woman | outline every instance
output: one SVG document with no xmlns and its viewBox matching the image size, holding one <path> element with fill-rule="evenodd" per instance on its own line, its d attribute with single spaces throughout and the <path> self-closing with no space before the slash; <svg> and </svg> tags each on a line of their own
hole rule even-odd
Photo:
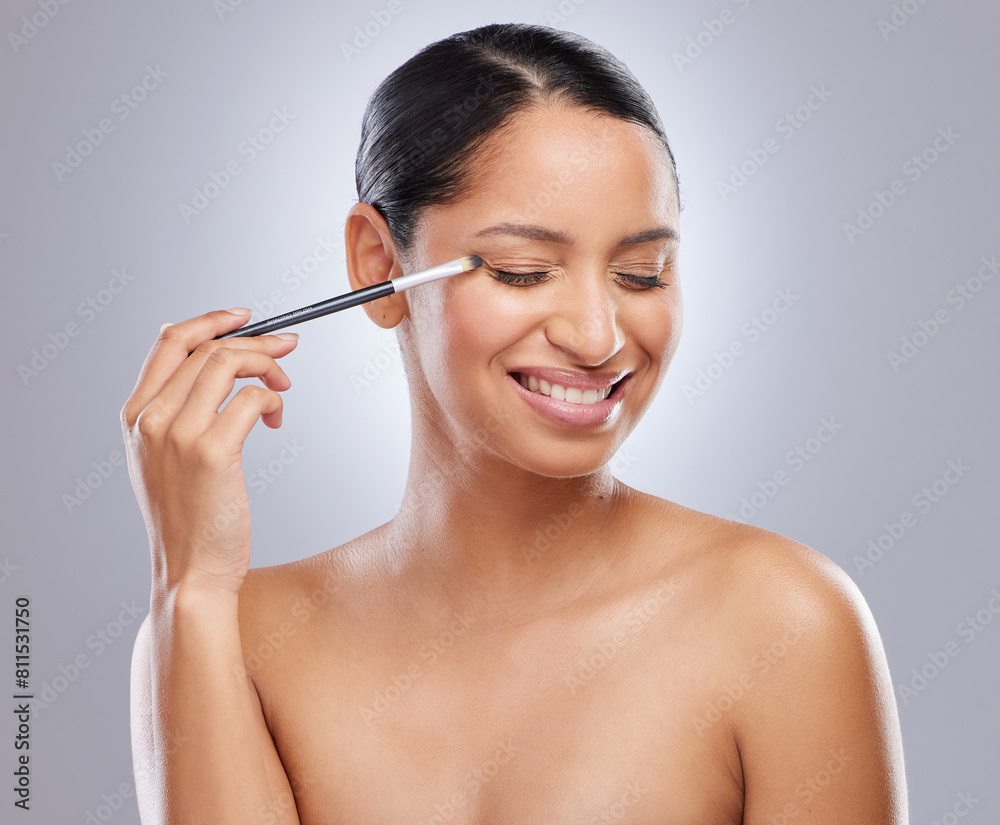
<svg viewBox="0 0 1000 825">
<path fill-rule="evenodd" d="M 674 160 L 653 103 L 620 61 L 582 37 L 539 27 L 493 24 L 427 47 L 386 79 L 368 104 L 357 161 L 358 196 L 345 228 L 348 274 L 353 289 L 463 256 L 480 255 L 484 267 L 364 305 L 377 325 L 397 330 L 410 390 L 413 425 L 411 460 L 402 506 L 393 520 L 338 548 L 300 562 L 250 570 L 247 499 L 240 461 L 243 442 L 257 419 L 278 428 L 289 380 L 277 361 L 296 348 L 295 335 L 213 340 L 248 321 L 249 310 L 215 312 L 164 328 L 123 411 L 132 477 L 149 531 L 153 563 L 151 609 L 137 639 L 133 663 L 133 745 L 143 823 L 460 823 L 464 822 L 899 823 L 907 820 L 901 738 L 885 657 L 871 613 L 851 579 L 821 554 L 774 533 L 712 517 L 631 489 L 612 477 L 607 464 L 651 404 L 678 343 L 682 314 L 677 262 L 680 204 Z M 221 408 L 237 378 L 260 377 Z"/>
</svg>

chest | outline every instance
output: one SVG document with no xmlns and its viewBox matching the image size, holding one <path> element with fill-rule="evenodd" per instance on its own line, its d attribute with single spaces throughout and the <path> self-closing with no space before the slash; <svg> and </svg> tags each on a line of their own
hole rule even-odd
<svg viewBox="0 0 1000 825">
<path fill-rule="evenodd" d="M 265 680 L 262 695 L 265 714 L 292 785 L 303 825 L 350 823 L 622 823 L 653 825 L 741 822 L 742 806 L 738 758 L 725 724 L 704 725 L 703 664 L 685 658 L 686 645 L 669 645 L 643 628 L 582 636 L 555 631 L 500 641 L 454 623 L 421 641 L 371 638 L 324 657 L 319 637 L 286 646 L 281 671 L 287 678 Z"/>
</svg>

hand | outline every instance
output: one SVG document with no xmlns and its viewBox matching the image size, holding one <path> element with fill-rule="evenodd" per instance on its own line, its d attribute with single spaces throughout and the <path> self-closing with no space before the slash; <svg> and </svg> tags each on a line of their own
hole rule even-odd
<svg viewBox="0 0 1000 825">
<path fill-rule="evenodd" d="M 216 336 L 244 325 L 251 310 L 214 311 L 174 325 L 164 327 L 144 363 L 137 384 L 121 412 L 130 477 L 148 530 L 153 567 L 153 588 L 172 589 L 179 586 L 239 591 L 249 567 L 250 527 L 247 490 L 242 470 L 242 450 L 246 437 L 259 418 L 270 428 L 280 427 L 283 407 L 280 393 L 292 385 L 276 361 L 295 348 L 298 336 L 286 334 L 213 340 Z M 220 410 L 239 378 L 260 377 L 264 386 L 246 385 Z"/>
</svg>

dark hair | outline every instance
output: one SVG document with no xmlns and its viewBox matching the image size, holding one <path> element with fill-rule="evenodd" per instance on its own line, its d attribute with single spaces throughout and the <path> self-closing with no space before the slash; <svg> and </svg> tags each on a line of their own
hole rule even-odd
<svg viewBox="0 0 1000 825">
<path fill-rule="evenodd" d="M 555 98 L 649 128 L 664 146 L 676 179 L 676 164 L 653 101 L 622 61 L 600 46 L 579 35 L 542 26 L 522 24 L 493 24 L 456 34 L 427 46 L 385 78 L 370 98 L 364 114 L 355 170 L 358 199 L 375 207 L 386 220 L 398 248 L 408 250 L 423 208 L 455 201 L 468 187 L 472 159 L 487 137 L 529 106 Z"/>
</svg>

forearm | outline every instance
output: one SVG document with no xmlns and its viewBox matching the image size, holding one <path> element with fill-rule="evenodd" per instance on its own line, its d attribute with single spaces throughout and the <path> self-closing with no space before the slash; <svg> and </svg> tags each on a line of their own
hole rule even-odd
<svg viewBox="0 0 1000 825">
<path fill-rule="evenodd" d="M 151 647 L 150 668 L 151 719 L 154 743 L 152 764 L 156 767 L 161 809 L 157 821 L 169 825 L 229 825 L 250 825 L 274 807 L 261 749 L 256 711 L 245 672 L 238 622 L 238 594 L 176 589 L 152 594 L 150 612 Z"/>
</svg>

